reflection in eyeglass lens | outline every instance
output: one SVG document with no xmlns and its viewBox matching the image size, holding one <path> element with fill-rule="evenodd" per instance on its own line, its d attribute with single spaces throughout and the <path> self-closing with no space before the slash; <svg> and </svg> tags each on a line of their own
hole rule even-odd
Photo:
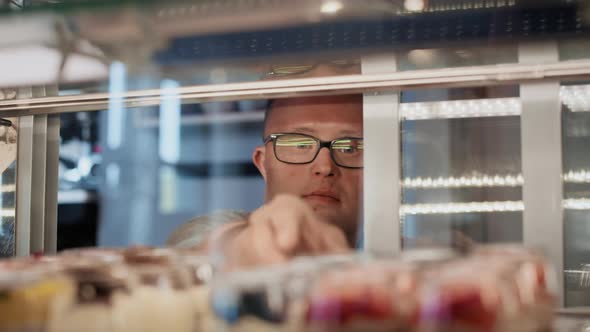
<svg viewBox="0 0 590 332">
<path fill-rule="evenodd" d="M 336 152 L 347 154 L 357 154 L 363 152 L 363 139 L 343 139 L 335 141 L 332 145 L 332 150 Z"/>
<path fill-rule="evenodd" d="M 284 162 L 291 163 L 308 163 L 314 160 L 320 147 L 320 141 L 312 137 L 301 134 L 282 134 L 275 137 L 275 152 L 277 159 Z M 343 138 L 333 141 L 330 147 L 333 160 L 340 166 L 357 168 L 363 166 L 363 156 L 364 144 L 362 138 Z"/>
<path fill-rule="evenodd" d="M 317 144 L 315 140 L 309 137 L 294 135 L 285 135 L 277 138 L 276 145 L 278 147 L 296 148 L 301 149 L 310 149 L 314 148 Z"/>
<path fill-rule="evenodd" d="M 276 138 L 275 147 L 275 152 L 278 159 L 285 162 L 294 163 L 306 163 L 311 161 L 315 156 L 315 152 L 317 151 L 318 143 L 317 141 L 310 137 L 299 135 L 283 135 Z"/>
<path fill-rule="evenodd" d="M 342 166 L 349 167 L 363 167 L 363 151 L 364 145 L 362 139 L 342 139 L 333 142 L 332 147 L 334 161 L 338 164 Z"/>
<path fill-rule="evenodd" d="M 269 71 L 266 74 L 267 77 L 282 77 L 296 75 L 302 75 L 312 71 L 321 65 L 326 65 L 341 70 L 357 69 L 360 70 L 360 59 L 341 59 L 339 60 L 323 61 L 310 64 L 277 65 L 271 67 Z"/>
</svg>

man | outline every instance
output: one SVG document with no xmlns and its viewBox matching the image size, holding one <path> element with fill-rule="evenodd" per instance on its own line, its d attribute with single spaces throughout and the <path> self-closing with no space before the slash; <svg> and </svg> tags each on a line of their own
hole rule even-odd
<svg viewBox="0 0 590 332">
<path fill-rule="evenodd" d="M 222 255 L 230 266 L 235 267 L 279 263 L 297 255 L 337 253 L 348 251 L 356 243 L 363 184 L 363 158 L 362 95 L 342 95 L 283 99 L 274 100 L 266 115 L 264 130 L 264 143 L 253 151 L 253 161 L 265 180 L 266 188 L 265 204 L 242 220 L 231 222 L 214 230 L 202 245 Z"/>
</svg>

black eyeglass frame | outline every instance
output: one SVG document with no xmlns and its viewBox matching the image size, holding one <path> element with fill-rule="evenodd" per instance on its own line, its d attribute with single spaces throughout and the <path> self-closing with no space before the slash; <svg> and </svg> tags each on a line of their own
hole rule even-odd
<svg viewBox="0 0 590 332">
<path fill-rule="evenodd" d="M 314 162 L 322 148 L 327 148 L 330 152 L 330 156 L 333 162 L 338 166 L 343 168 L 354 169 L 363 169 L 364 166 L 357 167 L 342 165 L 338 162 L 334 156 L 334 151 L 332 148 L 335 142 L 348 139 L 364 139 L 361 137 L 343 137 L 335 139 L 331 141 L 323 141 L 313 136 L 307 134 L 299 133 L 276 133 L 267 135 L 263 140 L 264 145 L 265 145 L 272 141 L 273 145 L 273 151 L 275 158 L 281 162 L 288 164 L 298 165 L 307 164 Z M 319 143 L 319 147 L 316 151 L 314 157 L 310 161 L 306 162 L 289 162 L 282 160 L 277 156 L 276 149 L 276 142 L 278 137 L 287 135 L 298 135 L 308 137 Z"/>
</svg>

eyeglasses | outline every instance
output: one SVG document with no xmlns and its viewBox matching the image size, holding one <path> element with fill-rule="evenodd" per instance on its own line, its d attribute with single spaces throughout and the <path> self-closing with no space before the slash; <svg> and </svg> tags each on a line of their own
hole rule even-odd
<svg viewBox="0 0 590 332">
<path fill-rule="evenodd" d="M 343 70 L 348 70 L 356 67 L 360 68 L 360 61 L 357 59 L 342 59 L 340 60 L 336 60 L 319 62 L 312 64 L 307 65 L 303 64 L 285 65 L 271 66 L 270 70 L 266 73 L 265 77 L 284 77 L 296 75 L 302 75 L 312 71 L 319 66 L 323 64 Z"/>
<path fill-rule="evenodd" d="M 346 137 L 340 138 L 330 141 L 322 141 L 312 136 L 298 133 L 278 133 L 271 134 L 264 139 L 264 145 L 272 141 L 275 156 L 279 161 L 289 164 L 309 164 L 315 160 L 321 148 L 328 148 L 332 159 L 335 164 L 344 168 L 363 168 L 363 155 L 364 147 L 363 138 L 351 137 Z"/>
</svg>

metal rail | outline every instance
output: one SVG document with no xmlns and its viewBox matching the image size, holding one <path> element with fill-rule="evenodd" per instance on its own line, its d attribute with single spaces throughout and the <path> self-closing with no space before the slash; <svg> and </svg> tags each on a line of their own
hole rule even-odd
<svg viewBox="0 0 590 332">
<path fill-rule="evenodd" d="M 590 78 L 590 60 L 575 60 L 545 64 L 511 64 L 448 69 L 410 71 L 382 74 L 365 74 L 301 79 L 268 80 L 253 82 L 183 87 L 178 89 L 178 97 L 184 102 L 205 102 L 217 100 L 256 99 L 290 97 L 294 96 L 376 92 L 395 89 L 404 90 L 424 88 L 442 88 L 483 86 L 517 84 L 553 80 L 580 80 Z M 33 98 L 0 102 L 0 113 L 4 116 L 17 116 L 47 114 L 81 111 L 94 111 L 108 109 L 109 98 L 122 98 L 124 106 L 128 108 L 159 105 L 162 99 L 162 92 L 159 88 L 149 90 L 131 91 L 120 94 L 98 93 L 55 97 Z"/>
</svg>

